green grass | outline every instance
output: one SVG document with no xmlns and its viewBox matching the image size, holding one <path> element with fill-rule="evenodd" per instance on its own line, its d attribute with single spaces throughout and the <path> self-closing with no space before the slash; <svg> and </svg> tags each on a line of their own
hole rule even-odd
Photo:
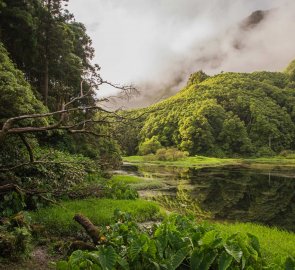
<svg viewBox="0 0 295 270">
<path fill-rule="evenodd" d="M 143 156 L 130 156 L 128 157 L 123 157 L 123 161 L 126 162 L 142 164 L 145 163 L 153 164 L 177 166 L 188 167 L 208 167 L 230 165 L 246 165 L 250 167 L 267 166 L 295 166 L 295 158 L 286 157 L 278 156 L 274 157 L 254 158 L 218 158 L 201 156 L 189 157 L 184 158 L 180 160 L 174 161 L 168 161 L 150 160 Z"/>
<path fill-rule="evenodd" d="M 256 158 L 244 159 L 243 162 L 253 164 L 266 164 L 283 165 L 295 165 L 295 156 L 293 157 L 289 156 L 289 157 L 276 156 L 274 157 L 266 157 Z"/>
<path fill-rule="evenodd" d="M 135 189 L 136 190 L 142 190 L 157 189 L 162 187 L 165 185 L 161 180 L 155 179 L 146 178 L 134 176 L 126 175 L 115 175 L 113 176 L 112 176 L 111 180 L 121 182 L 123 182 L 129 185 Z"/>
<path fill-rule="evenodd" d="M 250 233 L 258 237 L 261 248 L 262 255 L 266 259 L 268 263 L 276 262 L 280 264 L 282 259 L 283 262 L 287 256 L 291 256 L 295 258 L 295 234 L 293 233 L 278 229 L 274 227 L 271 228 L 267 226 L 250 223 L 237 223 L 231 224 L 215 223 L 214 227 L 215 226 L 222 231 L 228 233 L 232 234 L 238 232 Z"/>
<path fill-rule="evenodd" d="M 86 199 L 84 200 L 66 201 L 62 202 L 60 206 L 55 206 L 47 208 L 43 208 L 35 212 L 31 212 L 32 221 L 37 224 L 43 225 L 46 231 L 51 234 L 64 236 L 69 235 L 76 235 L 81 229 L 80 225 L 73 221 L 73 218 L 76 213 L 81 213 L 88 217 L 95 225 L 105 225 L 112 222 L 113 214 L 116 209 L 120 209 L 122 211 L 130 213 L 134 217 L 136 221 L 141 222 L 161 217 L 160 207 L 154 202 L 139 199 L 137 200 L 123 200 L 101 199 Z"/>
<path fill-rule="evenodd" d="M 136 184 L 140 183 L 144 181 L 144 178 L 139 177 L 135 176 L 127 175 L 113 175 L 111 179 L 115 181 L 127 183 L 125 184 Z"/>
<path fill-rule="evenodd" d="M 192 157 L 188 157 L 175 161 L 167 161 L 151 160 L 147 160 L 145 156 L 130 156 L 128 157 L 123 157 L 123 161 L 127 162 L 136 163 L 147 163 L 152 164 L 169 165 L 186 167 L 190 167 L 194 166 L 195 167 L 200 166 L 198 167 L 213 166 L 231 165 L 239 164 L 240 160 L 238 159 L 226 158 L 218 158 L 199 156 Z"/>
</svg>

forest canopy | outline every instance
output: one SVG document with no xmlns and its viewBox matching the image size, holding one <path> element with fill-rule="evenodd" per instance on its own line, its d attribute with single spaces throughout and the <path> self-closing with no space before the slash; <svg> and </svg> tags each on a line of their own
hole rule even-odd
<svg viewBox="0 0 295 270">
<path fill-rule="evenodd" d="M 294 150 L 295 124 L 295 95 L 294 60 L 284 72 L 280 72 L 226 73 L 219 74 L 211 77 L 200 71 L 192 74 L 186 86 L 178 94 L 145 109 L 132 112 L 137 115 L 140 111 L 151 111 L 144 119 L 138 123 L 137 132 L 129 132 L 130 143 L 126 144 L 123 137 L 124 145 L 135 145 L 140 149 L 149 140 L 157 138 L 159 144 L 163 147 L 176 147 L 181 150 L 188 151 L 191 155 L 200 154 L 220 157 L 237 155 L 242 156 L 260 156 L 271 155 L 286 150 Z M 125 147 L 125 153 L 130 154 L 136 154 L 129 149 Z"/>
</svg>

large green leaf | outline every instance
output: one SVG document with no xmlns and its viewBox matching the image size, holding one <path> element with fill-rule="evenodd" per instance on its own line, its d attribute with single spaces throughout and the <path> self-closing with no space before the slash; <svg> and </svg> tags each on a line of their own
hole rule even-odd
<svg viewBox="0 0 295 270">
<path fill-rule="evenodd" d="M 219 233 L 217 231 L 213 230 L 210 231 L 205 233 L 205 234 L 198 242 L 199 245 L 203 245 L 213 249 L 219 246 L 222 242 L 223 241 L 221 237 L 219 237 Z"/>
<path fill-rule="evenodd" d="M 217 256 L 217 252 L 213 251 L 210 251 L 205 254 L 204 255 L 203 259 L 200 265 L 200 268 L 198 269 L 207 270 L 208 270 L 213 263 L 215 259 Z"/>
<path fill-rule="evenodd" d="M 132 261 L 137 257 L 139 253 L 143 251 L 143 248 L 146 252 L 148 249 L 148 244 L 149 240 L 147 236 L 142 234 L 136 238 L 131 244 L 129 249 L 129 253 Z"/>
<path fill-rule="evenodd" d="M 205 245 L 210 246 L 215 240 L 218 233 L 219 232 L 217 232 L 213 230 L 210 231 L 205 233 L 204 235 L 198 242 L 199 245 Z"/>
<path fill-rule="evenodd" d="M 190 260 L 190 266 L 192 270 L 198 270 L 201 263 L 203 259 L 204 255 L 205 254 L 198 249 L 195 249 L 192 254 Z"/>
<path fill-rule="evenodd" d="M 169 270 L 174 270 L 178 267 L 180 266 L 183 261 L 187 256 L 189 253 L 189 249 L 188 247 L 184 247 L 179 250 L 170 258 L 169 263 Z"/>
<path fill-rule="evenodd" d="M 218 270 L 224 270 L 228 269 L 232 262 L 233 258 L 233 257 L 224 251 L 223 251 L 218 260 Z"/>
<path fill-rule="evenodd" d="M 119 256 L 117 258 L 118 265 L 119 264 L 123 270 L 129 270 L 129 265 L 126 259 L 123 258 Z"/>
<path fill-rule="evenodd" d="M 98 254 L 99 262 L 103 270 L 109 270 L 114 269 L 115 266 L 117 261 L 117 255 L 113 247 L 111 246 L 107 246 L 109 247 L 101 247 Z"/>
<path fill-rule="evenodd" d="M 233 257 L 237 262 L 241 262 L 240 261 L 242 257 L 243 253 L 239 245 L 238 244 L 233 242 L 234 243 L 230 243 L 224 244 L 224 247 L 227 253 Z"/>
<path fill-rule="evenodd" d="M 260 244 L 258 239 L 255 235 L 248 233 L 247 234 L 248 238 L 249 237 L 251 245 L 257 252 L 259 255 L 260 253 Z"/>
</svg>

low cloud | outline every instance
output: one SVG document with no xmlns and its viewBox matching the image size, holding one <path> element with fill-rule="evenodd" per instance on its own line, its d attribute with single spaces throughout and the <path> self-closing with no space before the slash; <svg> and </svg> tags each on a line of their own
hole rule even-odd
<svg viewBox="0 0 295 270">
<path fill-rule="evenodd" d="M 202 0 L 122 0 L 118 1 L 112 0 L 71 0 L 69 8 L 79 20 L 90 26 L 89 34 L 93 40 L 96 51 L 95 61 L 99 63 L 102 68 L 102 75 L 109 80 L 125 84 L 134 83 L 141 91 L 141 96 L 132 100 L 126 106 L 136 107 L 145 106 L 172 95 L 182 87 L 191 73 L 201 69 L 210 75 L 225 71 L 247 72 L 257 70 L 282 70 L 295 56 L 295 36 L 293 32 L 295 28 L 295 0 L 262 0 L 258 1 L 240 0 L 212 0 L 206 2 Z M 269 10 L 261 14 L 255 14 L 245 22 L 246 18 L 256 10 Z M 101 89 L 101 95 L 113 94 L 111 89 Z"/>
</svg>

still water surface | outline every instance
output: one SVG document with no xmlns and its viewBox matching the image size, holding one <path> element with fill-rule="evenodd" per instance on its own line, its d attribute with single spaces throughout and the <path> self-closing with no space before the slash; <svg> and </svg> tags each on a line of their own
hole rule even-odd
<svg viewBox="0 0 295 270">
<path fill-rule="evenodd" d="M 252 169 L 235 166 L 229 166 L 197 169 L 195 168 L 185 168 L 168 166 L 148 165 L 142 165 L 138 166 L 129 164 L 124 164 L 122 170 L 128 174 L 133 174 L 153 179 L 160 179 L 167 185 L 160 192 L 175 196 L 178 184 L 184 185 L 191 190 L 192 197 L 198 200 L 202 209 L 209 211 L 214 215 L 215 219 L 224 220 L 250 221 L 280 227 L 288 230 L 295 231 L 295 168 Z"/>
</svg>

